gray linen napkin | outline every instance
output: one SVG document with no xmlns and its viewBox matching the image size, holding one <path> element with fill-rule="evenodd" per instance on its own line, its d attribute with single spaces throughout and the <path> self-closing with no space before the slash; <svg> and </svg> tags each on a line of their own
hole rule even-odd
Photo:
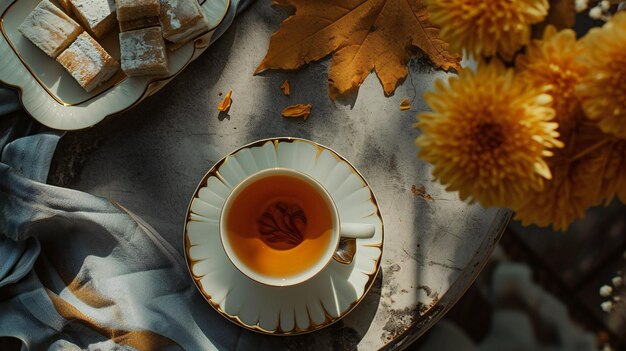
<svg viewBox="0 0 626 351">
<path fill-rule="evenodd" d="M 49 130 L 21 114 L 10 113 L 20 108 L 15 91 L 0 87 L 0 235 L 0 336 L 16 337 L 22 341 L 22 350 L 201 350 L 234 348 L 239 329 L 215 313 L 206 313 L 207 303 L 199 298 L 185 268 L 184 259 L 152 228 L 136 216 L 104 199 L 84 193 L 45 184 L 54 150 L 62 133 Z M 229 26 L 237 14 L 250 4 L 253 0 L 232 0 L 230 10 L 211 40 L 219 38 Z"/>
</svg>

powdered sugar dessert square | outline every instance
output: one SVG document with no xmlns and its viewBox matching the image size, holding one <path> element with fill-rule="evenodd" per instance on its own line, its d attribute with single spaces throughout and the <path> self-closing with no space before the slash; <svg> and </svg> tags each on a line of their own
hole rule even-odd
<svg viewBox="0 0 626 351">
<path fill-rule="evenodd" d="M 167 62 L 167 54 L 160 26 L 119 33 L 121 60 L 121 68 L 128 76 L 151 75 L 164 75 L 168 74 Z"/>
<path fill-rule="evenodd" d="M 155 16 L 156 17 L 146 17 L 132 20 L 120 21 L 119 22 L 120 33 L 121 32 L 129 31 L 139 29 L 156 26 L 160 26 L 159 17 Z"/>
<path fill-rule="evenodd" d="M 132 30 L 150 27 L 159 25 L 160 0 L 116 0 L 117 16 L 121 32 Z"/>
<path fill-rule="evenodd" d="M 127 21 L 139 19 L 147 17 L 158 17 L 160 10 L 160 0 L 115 0 L 117 11 L 117 17 L 118 21 Z"/>
<path fill-rule="evenodd" d="M 85 90 L 89 92 L 110 78 L 118 69 L 118 64 L 88 33 L 84 32 L 64 51 L 57 57 L 57 60 Z"/>
<path fill-rule="evenodd" d="M 187 41 L 204 32 L 209 31 L 209 24 L 203 13 L 201 8 L 196 0 L 161 0 L 160 21 L 163 31 L 164 38 L 173 43 L 179 43 Z"/>
<path fill-rule="evenodd" d="M 83 32 L 83 28 L 60 9 L 47 0 L 42 0 L 33 10 L 19 27 L 19 31 L 34 44 L 49 56 L 55 58 L 65 49 Z"/>
<path fill-rule="evenodd" d="M 117 23 L 116 14 L 115 0 L 69 0 L 73 12 L 92 35 L 99 39 L 103 38 L 116 27 Z"/>
</svg>

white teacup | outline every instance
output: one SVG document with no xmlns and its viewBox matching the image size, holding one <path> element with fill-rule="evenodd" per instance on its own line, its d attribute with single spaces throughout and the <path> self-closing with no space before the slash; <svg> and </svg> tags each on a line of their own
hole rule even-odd
<svg viewBox="0 0 626 351">
<path fill-rule="evenodd" d="M 341 223 L 337 207 L 328 191 L 316 180 L 308 175 L 292 169 L 282 168 L 272 168 L 260 171 L 249 176 L 235 186 L 225 201 L 220 217 L 220 235 L 222 244 L 227 256 L 237 269 L 250 278 L 260 283 L 273 286 L 286 286 L 298 284 L 307 281 L 319 273 L 334 258 L 339 262 L 343 263 L 336 255 L 341 238 L 368 238 L 374 236 L 375 228 L 372 224 L 354 223 Z M 329 243 L 319 258 L 298 273 L 287 276 L 275 276 L 263 274 L 251 267 L 240 258 L 234 249 L 228 234 L 229 229 L 227 218 L 232 208 L 233 203 L 240 193 L 253 184 L 266 178 L 276 176 L 288 176 L 304 182 L 312 188 L 320 195 L 330 212 L 332 225 L 331 226 Z"/>
</svg>

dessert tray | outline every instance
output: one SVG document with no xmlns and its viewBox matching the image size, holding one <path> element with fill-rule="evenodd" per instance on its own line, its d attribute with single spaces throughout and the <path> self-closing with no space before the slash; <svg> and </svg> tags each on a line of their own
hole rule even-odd
<svg viewBox="0 0 626 351">
<path fill-rule="evenodd" d="M 202 179 L 195 191 L 187 211 L 184 233 L 184 250 L 187 264 L 192 278 L 200 292 L 213 308 L 224 317 L 238 325 L 247 329 L 271 335 L 295 335 L 314 331 L 327 326 L 343 318 L 361 301 L 372 285 L 379 268 L 383 247 L 383 224 L 375 196 L 361 174 L 341 156 L 329 148 L 304 139 L 292 138 L 274 138 L 261 140 L 242 147 L 215 164 Z M 294 169 L 317 179 L 326 189 L 336 203 L 341 221 L 372 224 L 375 228 L 375 236 L 365 239 L 356 239 L 356 253 L 350 264 L 342 264 L 332 259 L 320 273 L 300 284 L 283 287 L 264 285 L 249 278 L 238 270 L 228 258 L 220 242 L 219 223 L 220 213 L 225 201 L 233 187 L 249 175 L 262 170 L 276 167 Z"/>
<path fill-rule="evenodd" d="M 18 90 L 21 102 L 25 110 L 37 120 L 48 127 L 63 130 L 74 130 L 93 126 L 108 116 L 128 110 L 159 90 L 182 71 L 185 67 L 207 49 L 214 31 L 225 17 L 230 5 L 230 0 L 203 0 L 201 7 L 210 25 L 210 31 L 200 35 L 176 50 L 169 52 L 169 75 L 164 77 L 127 77 L 120 71 L 101 86 L 90 92 L 85 92 L 63 68 L 34 45 L 18 31 L 20 25 L 41 0 L 9 0 L 0 3 L 0 83 Z M 101 44 L 114 59 L 119 59 L 119 44 L 117 30 L 104 38 Z"/>
</svg>

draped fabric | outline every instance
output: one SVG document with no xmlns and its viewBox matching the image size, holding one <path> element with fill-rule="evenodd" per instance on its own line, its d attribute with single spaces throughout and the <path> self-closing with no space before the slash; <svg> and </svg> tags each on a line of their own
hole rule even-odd
<svg viewBox="0 0 626 351">
<path fill-rule="evenodd" d="M 63 133 L 48 130 L 22 113 L 15 113 L 19 108 L 18 95 L 12 89 L 0 88 L 0 336 L 21 339 L 23 350 L 191 350 L 232 349 L 239 329 L 215 313 L 207 313 L 207 303 L 199 297 L 189 276 L 182 256 L 145 222 L 120 206 L 90 194 L 45 184 L 55 148 Z M 228 14 L 211 39 L 218 39 L 231 24 L 236 14 L 248 6 L 251 0 L 232 0 Z"/>
</svg>

